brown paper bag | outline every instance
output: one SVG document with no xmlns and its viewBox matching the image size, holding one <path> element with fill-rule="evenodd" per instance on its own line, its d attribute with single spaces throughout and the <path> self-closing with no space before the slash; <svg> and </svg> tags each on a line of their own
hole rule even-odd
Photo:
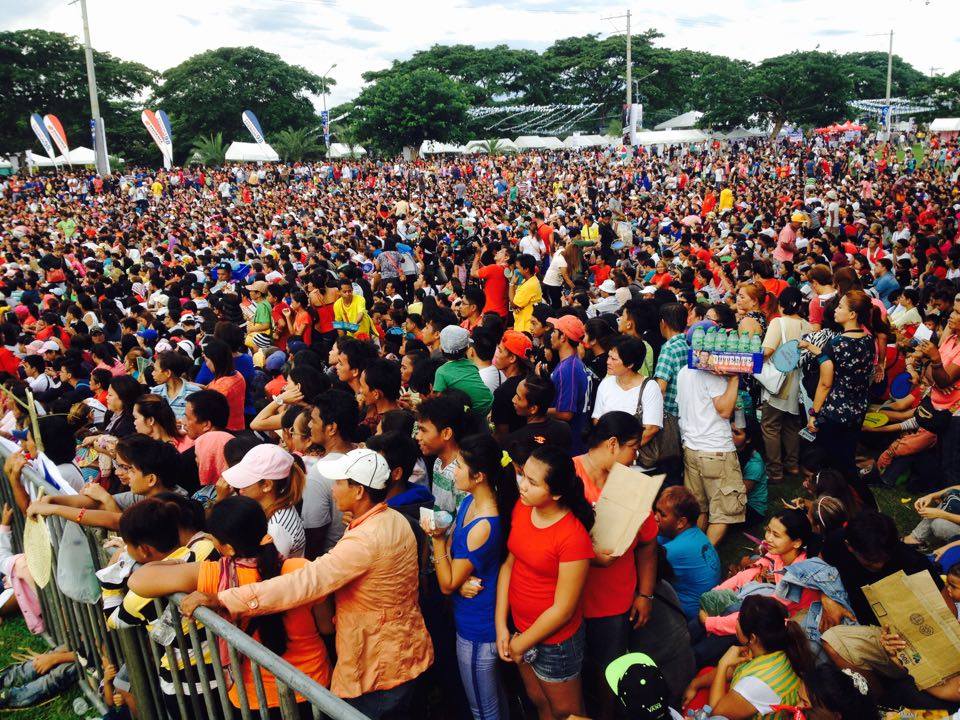
<svg viewBox="0 0 960 720">
<path fill-rule="evenodd" d="M 650 512 L 666 475 L 649 476 L 641 471 L 618 463 L 610 471 L 595 508 L 596 518 L 591 534 L 594 547 L 601 550 L 610 550 L 613 556 L 619 557 L 627 551 Z"/>
<path fill-rule="evenodd" d="M 900 571 L 882 580 L 862 588 L 880 624 L 899 634 L 906 640 L 907 646 L 898 656 L 898 660 L 914 679 L 919 689 L 924 690 L 960 672 L 960 624 L 951 612 L 928 572 L 922 571 L 910 576 Z"/>
</svg>

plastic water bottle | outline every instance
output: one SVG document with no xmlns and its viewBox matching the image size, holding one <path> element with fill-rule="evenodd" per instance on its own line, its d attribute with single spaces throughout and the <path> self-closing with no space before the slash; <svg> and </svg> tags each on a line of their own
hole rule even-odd
<svg viewBox="0 0 960 720">
<path fill-rule="evenodd" d="M 75 714 L 81 717 L 91 708 L 83 697 L 78 697 L 73 700 L 72 707 Z"/>
<path fill-rule="evenodd" d="M 692 334 L 692 347 L 694 351 L 699 351 L 704 349 L 705 333 L 702 327 L 697 327 Z"/>
<path fill-rule="evenodd" d="M 762 352 L 762 341 L 758 333 L 751 338 L 751 342 L 750 351 L 753 353 L 758 353 Z"/>
<path fill-rule="evenodd" d="M 728 334 L 725 350 L 732 352 L 735 352 L 739 350 L 739 346 L 740 338 L 739 333 L 735 330 L 733 330 Z"/>
<path fill-rule="evenodd" d="M 168 605 L 161 616 L 154 624 L 149 633 L 152 639 L 162 646 L 167 647 L 173 645 L 176 638 L 176 630 L 172 612 L 172 606 Z"/>
<path fill-rule="evenodd" d="M 703 346 L 703 350 L 710 351 L 715 351 L 718 334 L 715 327 L 711 327 L 707 329 L 704 337 Z"/>
<path fill-rule="evenodd" d="M 749 333 L 744 333 L 740 335 L 739 352 L 745 353 L 750 351 L 751 346 L 753 338 L 757 336 Z"/>
</svg>

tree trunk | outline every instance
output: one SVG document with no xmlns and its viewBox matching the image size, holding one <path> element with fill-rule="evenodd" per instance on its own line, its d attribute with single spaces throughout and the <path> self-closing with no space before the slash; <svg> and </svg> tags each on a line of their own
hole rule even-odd
<svg viewBox="0 0 960 720">
<path fill-rule="evenodd" d="M 785 123 L 785 118 L 780 117 L 776 119 L 770 138 L 771 141 L 775 141 L 783 127 Z"/>
</svg>

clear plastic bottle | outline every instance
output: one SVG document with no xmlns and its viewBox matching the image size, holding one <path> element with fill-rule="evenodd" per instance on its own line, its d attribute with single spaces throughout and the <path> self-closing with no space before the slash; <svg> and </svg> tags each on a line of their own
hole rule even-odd
<svg viewBox="0 0 960 720">
<path fill-rule="evenodd" d="M 715 351 L 718 337 L 717 331 L 715 327 L 711 327 L 707 329 L 704 337 L 703 350 L 708 351 Z"/>
<path fill-rule="evenodd" d="M 759 335 L 754 335 L 751 339 L 751 344 L 750 351 L 753 353 L 758 353 L 762 352 L 762 341 Z"/>
<path fill-rule="evenodd" d="M 750 351 L 752 340 L 756 335 L 749 333 L 742 333 L 740 337 L 739 352 L 746 353 Z"/>
<path fill-rule="evenodd" d="M 740 338 L 739 334 L 736 330 L 732 330 L 728 335 L 726 344 L 725 349 L 730 352 L 737 352 L 739 349 Z"/>
<path fill-rule="evenodd" d="M 164 647 L 171 646 L 176 639 L 176 632 L 175 623 L 173 616 L 172 606 L 168 605 L 163 613 L 153 625 L 149 633 L 152 639 Z"/>
<path fill-rule="evenodd" d="M 698 327 L 693 331 L 692 338 L 692 347 L 694 351 L 699 351 L 704 349 L 705 333 L 702 327 Z"/>
</svg>

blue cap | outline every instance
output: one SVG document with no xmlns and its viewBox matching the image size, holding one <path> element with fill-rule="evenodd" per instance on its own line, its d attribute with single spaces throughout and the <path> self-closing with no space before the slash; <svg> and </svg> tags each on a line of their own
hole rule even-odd
<svg viewBox="0 0 960 720">
<path fill-rule="evenodd" d="M 152 341 L 156 340 L 159 336 L 157 331 L 152 328 L 145 328 L 145 329 L 138 331 L 137 335 L 145 340 Z"/>
<path fill-rule="evenodd" d="M 286 353 L 278 350 L 278 351 L 271 353 L 266 359 L 264 363 L 264 370 L 272 372 L 278 372 L 281 370 L 287 359 Z"/>
</svg>

